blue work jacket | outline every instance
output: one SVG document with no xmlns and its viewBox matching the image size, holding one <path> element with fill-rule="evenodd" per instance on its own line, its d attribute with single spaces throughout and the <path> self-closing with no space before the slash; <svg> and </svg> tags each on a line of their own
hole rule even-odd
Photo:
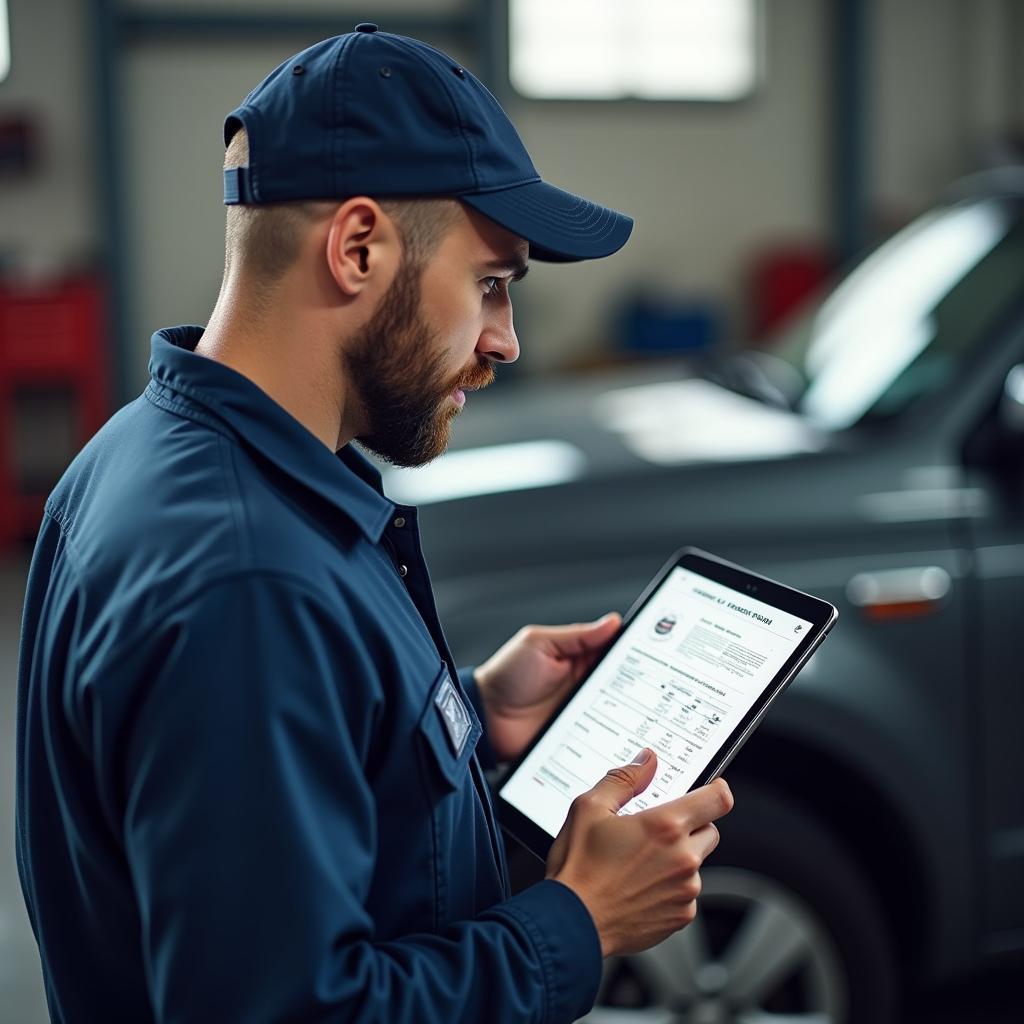
<svg viewBox="0 0 1024 1024">
<path fill-rule="evenodd" d="M 335 455 L 246 377 L 193 351 L 203 329 L 180 326 L 153 335 L 150 382 L 142 396 L 119 411 L 77 457 L 48 500 L 28 580 L 20 656 L 17 735 L 17 860 L 26 903 L 39 946 L 51 1016 L 57 1022 L 444 1022 L 566 1022 L 589 1010 L 602 968 L 598 936 L 586 908 L 569 888 L 549 880 L 511 896 L 503 847 L 479 758 L 487 747 L 472 673 L 459 674 L 444 640 L 419 542 L 416 509 L 386 500 L 379 473 L 351 445 Z"/>
</svg>

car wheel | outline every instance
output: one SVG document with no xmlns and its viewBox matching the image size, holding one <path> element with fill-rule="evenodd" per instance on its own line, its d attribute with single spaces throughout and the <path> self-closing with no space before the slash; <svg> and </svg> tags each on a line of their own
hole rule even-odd
<svg viewBox="0 0 1024 1024">
<path fill-rule="evenodd" d="M 855 861 L 810 814 L 769 790 L 736 784 L 736 808 L 721 824 L 722 842 L 701 873 L 703 887 L 696 921 L 649 951 L 607 961 L 597 1005 L 585 1019 L 588 1024 L 885 1024 L 895 1021 L 896 973 L 892 942 L 875 896 Z"/>
</svg>

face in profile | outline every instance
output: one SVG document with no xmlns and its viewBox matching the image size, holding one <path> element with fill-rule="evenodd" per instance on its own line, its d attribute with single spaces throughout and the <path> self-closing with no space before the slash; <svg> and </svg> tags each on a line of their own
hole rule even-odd
<svg viewBox="0 0 1024 1024">
<path fill-rule="evenodd" d="M 393 282 L 371 318 L 345 348 L 345 369 L 357 392 L 366 428 L 356 439 L 391 464 L 407 467 L 420 466 L 440 456 L 448 446 L 452 422 L 462 406 L 455 393 L 482 389 L 494 382 L 493 361 L 512 362 L 518 355 L 507 285 L 522 275 L 525 243 L 475 214 L 467 214 L 446 238 L 427 265 L 418 264 L 405 253 Z M 494 264 L 521 268 L 495 278 Z"/>
<path fill-rule="evenodd" d="M 367 324 L 360 330 L 345 356 L 349 373 L 359 395 L 370 429 L 356 439 L 387 462 L 408 468 L 422 465 L 440 456 L 448 446 L 452 421 L 461 409 L 452 396 L 457 389 L 480 389 L 494 382 L 494 370 L 485 359 L 475 358 L 472 366 L 453 373 L 450 366 L 450 350 L 426 321 L 421 301 L 423 270 L 404 258 L 394 283 Z"/>
</svg>

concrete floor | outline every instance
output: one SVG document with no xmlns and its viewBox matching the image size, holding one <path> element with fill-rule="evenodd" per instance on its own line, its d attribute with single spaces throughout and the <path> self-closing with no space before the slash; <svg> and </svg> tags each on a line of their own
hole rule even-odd
<svg viewBox="0 0 1024 1024">
<path fill-rule="evenodd" d="M 16 669 L 21 607 L 28 556 L 0 560 L 0 1019 L 6 1024 L 44 1024 L 48 1019 L 43 992 L 37 951 L 28 922 L 17 877 L 14 850 L 14 788 Z M 1017 1024 L 1024 1019 L 1024 999 L 1019 962 L 931 995 L 906 1016 L 903 1024 Z"/>
</svg>

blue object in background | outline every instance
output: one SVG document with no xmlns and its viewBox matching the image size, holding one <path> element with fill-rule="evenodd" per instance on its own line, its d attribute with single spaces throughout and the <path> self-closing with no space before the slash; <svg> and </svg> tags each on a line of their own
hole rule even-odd
<svg viewBox="0 0 1024 1024">
<path fill-rule="evenodd" d="M 706 350 L 718 345 L 723 332 L 724 312 L 719 304 L 707 299 L 668 298 L 638 294 L 626 302 L 620 313 L 619 347 L 628 351 L 646 353 L 667 353 L 679 351 Z"/>
</svg>

